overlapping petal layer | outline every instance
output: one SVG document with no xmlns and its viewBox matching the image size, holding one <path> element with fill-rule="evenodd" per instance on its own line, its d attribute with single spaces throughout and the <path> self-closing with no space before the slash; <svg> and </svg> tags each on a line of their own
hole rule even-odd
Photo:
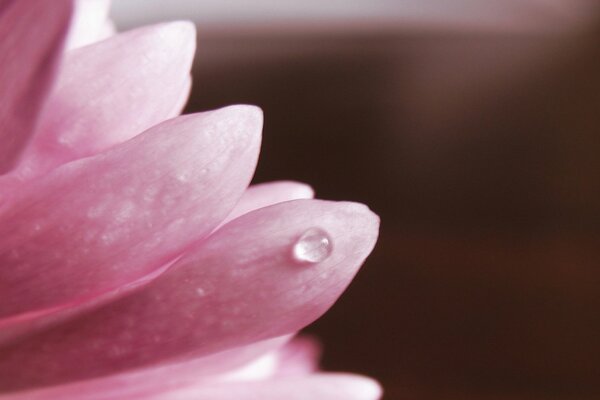
<svg viewBox="0 0 600 400">
<path fill-rule="evenodd" d="M 316 367 L 317 353 L 312 342 L 301 338 L 293 341 L 250 362 L 243 367 L 225 375 L 206 375 L 205 367 L 212 362 L 220 362 L 214 357 L 223 357 L 221 353 L 201 359 L 97 379 L 31 391 L 15 392 L 0 396 L 0 400 L 46 400 L 53 399 L 76 400 L 177 399 L 185 400 L 208 399 L 325 399 L 376 400 L 382 392 L 377 383 L 369 379 L 347 374 L 311 374 Z M 282 339 L 277 339 L 251 345 L 254 349 L 267 348 Z M 230 351 L 222 354 L 230 356 L 236 352 Z M 242 353 L 247 349 L 234 349 Z"/>
<path fill-rule="evenodd" d="M 253 185 L 246 190 L 235 207 L 227 217 L 221 224 L 221 226 L 242 215 L 254 210 L 271 205 L 286 201 L 302 199 L 309 199 L 314 197 L 314 191 L 309 185 L 291 181 L 278 181 Z"/>
<path fill-rule="evenodd" d="M 17 388 L 93 377 L 185 356 L 202 356 L 273 337 L 295 332 L 321 315 L 341 294 L 373 247 L 377 236 L 378 218 L 362 205 L 311 200 L 298 200 L 278 204 L 251 212 L 229 223 L 179 260 L 167 271 L 147 285 L 127 296 L 86 315 L 12 345 L 1 352 L 0 363 L 1 388 Z M 294 244 L 303 233 L 316 225 L 328 233 L 335 243 L 333 253 L 321 262 L 313 264 L 299 263 L 292 255 Z"/>
<path fill-rule="evenodd" d="M 22 314 L 12 318 L 7 318 L 0 320 L 0 346 L 21 336 L 34 333 L 49 326 L 95 307 L 100 303 L 108 302 L 128 291 L 132 290 L 137 286 L 142 285 L 155 276 L 149 275 L 111 291 L 85 304 L 75 303 L 56 308 Z M 289 181 L 278 181 L 250 186 L 244 193 L 234 208 L 220 226 L 250 211 L 263 207 L 286 201 L 300 199 L 309 199 L 315 195 L 311 187 L 305 184 Z"/>
<path fill-rule="evenodd" d="M 176 118 L 159 125 L 122 145 L 97 156 L 70 163 L 57 169 L 45 177 L 22 187 L 14 199 L 0 209 L 0 291 L 3 295 L 0 316 L 5 317 L 20 313 L 58 306 L 98 295 L 144 276 L 171 260 L 191 244 L 203 238 L 231 211 L 250 179 L 258 157 L 262 116 L 258 109 L 248 106 L 237 106 L 210 112 Z"/>
<path fill-rule="evenodd" d="M 18 337 L 34 333 L 56 323 L 96 307 L 98 304 L 110 301 L 128 291 L 132 290 L 137 286 L 142 285 L 155 276 L 149 275 L 111 291 L 85 304 L 75 303 L 61 307 L 22 314 L 12 318 L 7 318 L 0 320 L 0 347 Z M 234 208 L 220 226 L 250 211 L 277 203 L 291 200 L 312 198 L 315 194 L 310 186 L 301 183 L 289 181 L 279 181 L 250 186 L 244 193 Z"/>
<path fill-rule="evenodd" d="M 239 106 L 171 119 L 180 113 L 191 87 L 190 69 L 195 46 L 195 27 L 185 22 L 156 25 L 116 35 L 107 15 L 109 0 L 80 0 L 75 3 L 75 20 L 69 21 L 73 6 L 69 0 L 0 0 L 0 158 L 0 400 L 96 399 L 343 399 L 370 400 L 380 397 L 380 387 L 369 379 L 348 375 L 316 374 L 319 347 L 312 340 L 294 340 L 284 346 L 300 329 L 320 316 L 339 297 L 375 244 L 379 219 L 363 205 L 312 200 L 312 188 L 295 182 L 275 182 L 248 187 L 260 149 L 262 113 L 255 107 Z M 316 228 L 327 237 L 328 251 L 317 260 L 297 258 L 297 242 Z"/>
<path fill-rule="evenodd" d="M 195 27 L 189 22 L 176 22 L 141 28 L 120 34 L 98 43 L 68 52 L 65 56 L 56 86 L 40 118 L 40 125 L 16 172 L 22 179 L 42 174 L 63 163 L 79 158 L 95 154 L 133 137 L 139 133 L 179 113 L 188 94 L 190 82 L 189 73 L 195 49 Z"/>
<path fill-rule="evenodd" d="M 0 104 L 0 174 L 5 173 L 12 168 L 35 129 L 38 113 L 46 98 L 54 77 L 66 34 L 72 7 L 71 2 L 66 0 L 47 1 L 43 0 L 20 1 L 16 0 L 0 0 L 0 65 L 0 93 L 2 97 Z"/>
</svg>

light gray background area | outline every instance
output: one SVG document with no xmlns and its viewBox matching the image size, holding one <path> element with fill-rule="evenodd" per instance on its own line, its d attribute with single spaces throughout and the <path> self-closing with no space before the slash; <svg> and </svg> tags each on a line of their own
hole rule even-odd
<svg viewBox="0 0 600 400">
<path fill-rule="evenodd" d="M 520 31 L 547 31 L 568 29 L 581 26 L 598 12 L 600 3 L 596 0 L 352 0 L 307 0 L 303 1 L 287 0 L 235 0 L 231 1 L 213 0 L 200 1 L 196 0 L 115 0 L 113 4 L 112 14 L 119 26 L 131 26 L 153 22 L 176 19 L 192 19 L 201 26 L 232 27 L 246 26 L 262 27 L 270 25 L 287 27 L 308 24 L 314 24 L 340 28 L 347 24 L 376 27 L 448 28 Z"/>
</svg>

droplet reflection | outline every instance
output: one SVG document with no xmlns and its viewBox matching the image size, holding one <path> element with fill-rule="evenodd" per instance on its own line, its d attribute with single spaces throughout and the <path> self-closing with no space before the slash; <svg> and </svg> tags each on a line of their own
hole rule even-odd
<svg viewBox="0 0 600 400">
<path fill-rule="evenodd" d="M 316 263 L 321 262 L 328 258 L 332 252 L 333 248 L 333 244 L 331 239 L 328 234 L 324 230 L 317 228 L 310 228 L 301 235 L 295 243 L 293 247 L 293 256 L 298 262 L 307 263 Z"/>
</svg>

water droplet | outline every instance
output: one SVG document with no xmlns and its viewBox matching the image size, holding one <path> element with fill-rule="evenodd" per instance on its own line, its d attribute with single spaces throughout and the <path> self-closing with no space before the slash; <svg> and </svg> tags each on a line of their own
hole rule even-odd
<svg viewBox="0 0 600 400">
<path fill-rule="evenodd" d="M 300 262 L 317 263 L 325 260 L 332 252 L 333 243 L 330 237 L 324 230 L 317 228 L 310 228 L 300 236 L 294 245 L 293 250 L 293 255 L 296 260 Z"/>
<path fill-rule="evenodd" d="M 196 291 L 196 294 L 200 297 L 202 297 L 206 295 L 206 291 L 202 288 L 196 288 L 195 293 Z"/>
</svg>

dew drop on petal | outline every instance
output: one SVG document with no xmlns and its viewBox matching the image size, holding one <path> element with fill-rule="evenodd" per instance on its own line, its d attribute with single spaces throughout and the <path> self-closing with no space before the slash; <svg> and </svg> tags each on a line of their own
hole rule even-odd
<svg viewBox="0 0 600 400">
<path fill-rule="evenodd" d="M 317 228 L 310 228 L 303 233 L 294 244 L 293 249 L 293 256 L 298 262 L 307 263 L 317 263 L 325 260 L 332 253 L 333 245 L 332 241 L 328 234 L 324 230 Z"/>
</svg>

